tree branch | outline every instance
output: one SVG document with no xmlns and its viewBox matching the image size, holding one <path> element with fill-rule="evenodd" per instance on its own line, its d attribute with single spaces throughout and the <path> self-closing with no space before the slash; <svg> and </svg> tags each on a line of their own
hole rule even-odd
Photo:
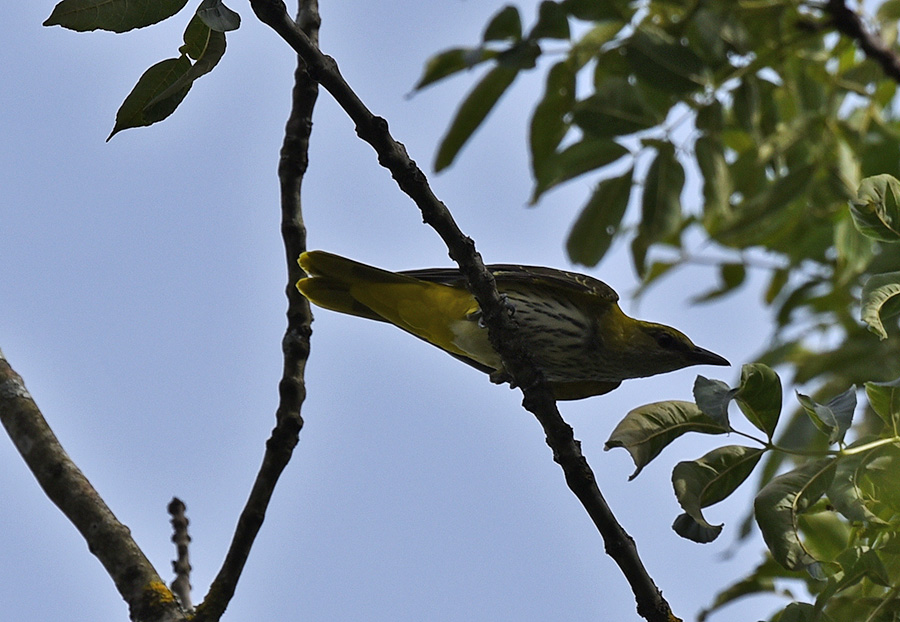
<svg viewBox="0 0 900 622">
<path fill-rule="evenodd" d="M 0 352 L 0 420 L 44 492 L 73 524 L 85 539 L 91 552 L 99 559 L 129 607 L 129 615 L 132 620 L 186 620 L 186 616 L 167 587 L 131 536 L 128 528 L 119 522 L 94 488 L 67 454 L 50 428 L 20 377 Z"/>
<path fill-rule="evenodd" d="M 900 83 L 900 57 L 884 43 L 878 35 L 867 30 L 860 16 L 846 5 L 845 0 L 828 0 L 825 6 L 826 10 L 832 17 L 832 24 L 838 31 L 856 41 L 867 56 L 879 64 L 885 73 L 895 81 Z"/>
<path fill-rule="evenodd" d="M 501 356 L 505 369 L 524 393 L 523 406 L 534 414 L 544 429 L 547 443 L 553 451 L 555 461 L 563 468 L 568 485 L 585 507 L 604 539 L 607 552 L 616 561 L 632 588 L 638 605 L 639 614 L 652 622 L 672 622 L 677 619 L 641 563 L 633 541 L 618 523 L 605 501 L 571 428 L 560 416 L 553 395 L 518 336 L 514 321 L 496 289 L 493 277 L 486 269 L 472 239 L 464 235 L 445 206 L 432 192 L 425 175 L 409 157 L 404 146 L 391 137 L 386 120 L 372 114 L 342 77 L 334 60 L 320 52 L 318 48 L 289 17 L 281 0 L 251 0 L 251 5 L 258 18 L 278 33 L 306 63 L 308 73 L 330 93 L 353 121 L 358 135 L 375 149 L 380 164 L 389 170 L 400 187 L 418 206 L 425 222 L 434 228 L 448 247 L 450 257 L 458 264 L 483 312 L 491 343 Z"/>
<path fill-rule="evenodd" d="M 176 546 L 176 559 L 171 563 L 176 576 L 171 585 L 171 590 L 178 598 L 183 608 L 188 611 L 193 609 L 190 578 L 191 567 L 189 557 L 189 546 L 191 539 L 188 532 L 189 521 L 185 513 L 187 507 L 179 498 L 173 498 L 167 508 L 171 518 L 170 522 L 173 529 L 172 541 Z"/>
<path fill-rule="evenodd" d="M 312 113 L 318 93 L 318 83 L 308 75 L 305 64 L 299 58 L 292 98 L 292 109 L 287 121 L 278 170 L 281 192 L 281 228 L 285 249 L 288 276 L 286 286 L 288 326 L 282 341 L 283 359 L 283 374 L 279 386 L 279 403 L 276 413 L 276 425 L 267 443 L 262 465 L 240 518 L 226 558 L 204 601 L 197 609 L 196 621 L 219 620 L 231 599 L 255 538 L 260 529 L 274 488 L 298 441 L 303 422 L 300 412 L 306 393 L 304 373 L 309 351 L 312 318 L 308 302 L 296 289 L 295 284 L 303 275 L 296 260 L 306 248 L 306 231 L 302 215 L 300 190 L 308 162 L 308 147 L 312 124 Z M 290 23 L 312 41 L 317 41 L 320 22 L 317 0 L 300 0 L 296 24 L 284 13 Z"/>
</svg>

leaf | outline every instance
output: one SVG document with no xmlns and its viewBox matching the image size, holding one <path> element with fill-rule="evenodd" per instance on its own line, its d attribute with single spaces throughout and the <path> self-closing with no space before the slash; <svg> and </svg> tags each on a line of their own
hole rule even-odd
<svg viewBox="0 0 900 622">
<path fill-rule="evenodd" d="M 645 179 L 642 197 L 642 216 L 637 235 L 649 243 L 661 241 L 678 231 L 681 220 L 681 204 L 680 197 L 685 181 L 685 171 L 675 155 L 675 148 L 670 142 L 660 144 L 656 157 L 651 164 Z"/>
<path fill-rule="evenodd" d="M 197 9 L 196 14 L 211 30 L 219 32 L 226 32 L 238 29 L 240 25 L 240 15 L 234 11 L 225 6 L 222 0 L 203 0 Z"/>
<path fill-rule="evenodd" d="M 703 176 L 704 219 L 722 218 L 727 216 L 730 211 L 730 198 L 733 192 L 733 185 L 721 142 L 708 136 L 700 136 L 695 142 L 694 149 L 697 163 Z"/>
<path fill-rule="evenodd" d="M 487 60 L 495 58 L 500 54 L 496 51 L 480 48 L 457 48 L 449 49 L 432 57 L 427 61 L 423 73 L 413 90 L 420 90 L 431 84 L 463 70 L 467 70 Z"/>
<path fill-rule="evenodd" d="M 43 24 L 45 26 L 59 25 L 65 28 L 81 32 L 85 31 L 104 30 L 120 33 L 158 23 L 178 13 L 186 4 L 188 0 L 62 0 L 54 8 L 51 14 Z"/>
<path fill-rule="evenodd" d="M 192 85 L 190 81 L 177 93 L 151 106 L 149 104 L 190 70 L 192 66 L 187 56 L 183 55 L 177 58 L 167 59 L 157 63 L 144 72 L 117 112 L 115 125 L 107 140 L 120 131 L 125 129 L 150 125 L 163 119 L 170 115 L 184 98 Z"/>
<path fill-rule="evenodd" d="M 574 43 L 569 52 L 569 57 L 580 70 L 587 62 L 600 53 L 602 48 L 619 34 L 626 24 L 620 20 L 614 20 L 598 21 Z"/>
<path fill-rule="evenodd" d="M 441 171 L 450 165 L 464 145 L 483 121 L 505 91 L 511 85 L 518 73 L 518 69 L 498 65 L 488 72 L 463 101 L 440 144 L 435 163 L 435 171 Z"/>
<path fill-rule="evenodd" d="M 595 93 L 589 97 L 576 103 L 573 109 L 573 121 L 587 133 L 601 137 L 612 137 L 624 135 L 648 129 L 662 122 L 663 118 L 648 106 L 637 89 L 633 88 L 624 77 L 613 76 L 606 79 L 596 87 Z"/>
<path fill-rule="evenodd" d="M 841 441 L 851 424 L 857 400 L 854 386 L 837 396 L 824 405 L 818 403 L 807 396 L 797 392 L 798 399 L 812 422 L 822 433 L 827 435 L 829 444 Z"/>
<path fill-rule="evenodd" d="M 654 88 L 681 96 L 701 88 L 705 82 L 703 77 L 704 63 L 690 48 L 672 39 L 665 32 L 646 28 L 638 28 L 628 40 L 624 48 L 626 56 L 630 66 L 638 77 Z"/>
<path fill-rule="evenodd" d="M 900 378 L 884 383 L 865 382 L 865 389 L 869 403 L 873 410 L 887 425 L 891 426 L 893 433 L 900 429 Z"/>
<path fill-rule="evenodd" d="M 878 335 L 881 340 L 887 339 L 888 335 L 883 322 L 900 314 L 900 272 L 890 272 L 892 273 L 877 274 L 870 277 L 863 287 L 861 295 L 861 320 L 867 324 L 870 331 Z"/>
<path fill-rule="evenodd" d="M 676 521 L 675 530 L 680 535 L 696 542 L 706 543 L 716 538 L 721 531 L 723 525 L 712 525 L 705 520 L 701 509 L 715 504 L 726 498 L 749 477 L 762 455 L 764 450 L 736 445 L 729 445 L 712 450 L 698 460 L 681 462 L 673 469 L 672 482 L 678 502 L 695 524 L 691 526 L 686 520 Z"/>
<path fill-rule="evenodd" d="M 549 168 L 557 148 L 569 129 L 570 125 L 566 117 L 570 112 L 574 103 L 575 91 L 575 72 L 570 61 L 561 61 L 552 66 L 548 72 L 544 95 L 535 108 L 530 125 L 530 143 L 533 175 L 535 179 L 548 175 L 545 170 Z"/>
<path fill-rule="evenodd" d="M 196 61 L 186 73 L 181 76 L 171 85 L 147 104 L 148 109 L 180 92 L 186 85 L 189 89 L 194 81 L 213 70 L 225 53 L 226 43 L 224 32 L 211 29 L 196 15 L 186 29 L 184 36 L 185 45 L 179 50 L 184 54 L 195 54 Z"/>
<path fill-rule="evenodd" d="M 746 278 L 746 269 L 742 263 L 725 262 L 719 265 L 720 279 L 719 285 L 703 294 L 698 295 L 692 299 L 692 303 L 698 304 L 713 301 L 730 293 L 742 284 Z"/>
<path fill-rule="evenodd" d="M 849 520 L 858 522 L 884 524 L 867 506 L 864 495 L 860 487 L 860 479 L 864 475 L 866 466 L 871 458 L 871 452 L 867 452 L 843 457 L 837 463 L 834 478 L 827 492 L 827 497 L 836 510 Z"/>
<path fill-rule="evenodd" d="M 636 466 L 636 470 L 628 479 L 634 479 L 647 464 L 651 461 L 670 443 L 685 433 L 694 432 L 709 434 L 722 434 L 729 431 L 703 413 L 695 404 L 683 401 L 665 401 L 645 405 L 632 410 L 622 420 L 613 431 L 605 445 L 605 450 L 620 447 L 625 448 L 630 454 Z"/>
<path fill-rule="evenodd" d="M 610 19 L 620 19 L 629 20 L 635 11 L 629 2 L 599 2 L 596 0 L 563 0 L 561 3 L 562 7 L 569 13 L 580 20 L 595 22 Z"/>
<path fill-rule="evenodd" d="M 613 140 L 590 137 L 586 137 L 581 140 L 548 157 L 545 165 L 541 167 L 540 175 L 536 177 L 536 186 L 531 200 L 533 204 L 546 191 L 577 176 L 603 167 L 615 161 L 629 153 L 627 149 Z"/>
<path fill-rule="evenodd" d="M 809 571 L 816 561 L 804 547 L 800 539 L 798 529 L 798 516 L 818 500 L 830 486 L 834 474 L 835 462 L 832 458 L 807 463 L 800 467 L 774 478 L 758 493 L 754 502 L 755 517 L 767 546 L 775 559 L 786 568 L 793 570 L 805 568 Z"/>
<path fill-rule="evenodd" d="M 568 20 L 566 11 L 557 3 L 548 0 L 544 0 L 539 7 L 538 20 L 528 37 L 534 39 L 547 38 L 569 40 L 570 34 Z"/>
<path fill-rule="evenodd" d="M 850 202 L 850 212 L 856 226 L 863 234 L 874 239 L 885 242 L 895 242 L 900 240 L 900 207 L 898 203 L 900 199 L 900 181 L 889 175 L 883 174 L 863 179 L 858 191 L 857 199 Z"/>
<path fill-rule="evenodd" d="M 768 366 L 758 363 L 743 365 L 741 373 L 741 382 L 735 396 L 737 404 L 750 423 L 763 432 L 771 439 L 773 435 L 778 422 L 782 406 L 782 388 L 779 376 Z"/>
<path fill-rule="evenodd" d="M 520 41 L 522 38 L 522 31 L 521 18 L 517 8 L 510 5 L 506 5 L 492 17 L 485 30 L 483 37 L 483 42 L 505 40 Z"/>
<path fill-rule="evenodd" d="M 695 402 L 702 412 L 707 415 L 723 427 L 730 428 L 727 411 L 728 405 L 734 395 L 735 391 L 722 381 L 708 378 L 698 375 L 693 386 L 693 393 Z"/>
<path fill-rule="evenodd" d="M 590 198 L 575 222 L 569 234 L 566 245 L 568 255 L 573 262 L 588 266 L 595 266 L 606 253 L 618 230 L 627 207 L 632 188 L 633 168 L 630 168 L 623 176 L 604 179 L 595 188 Z"/>
</svg>

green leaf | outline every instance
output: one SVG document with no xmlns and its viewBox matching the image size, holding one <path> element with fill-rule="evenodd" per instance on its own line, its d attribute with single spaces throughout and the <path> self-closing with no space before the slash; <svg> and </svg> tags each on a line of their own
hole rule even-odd
<svg viewBox="0 0 900 622">
<path fill-rule="evenodd" d="M 888 339 L 888 334 L 883 322 L 900 314 L 900 271 L 882 274 L 877 274 L 870 277 L 863 287 L 861 295 L 861 320 L 867 324 L 870 331 L 878 335 L 881 340 Z"/>
<path fill-rule="evenodd" d="M 599 54 L 604 46 L 615 38 L 626 24 L 618 19 L 598 22 L 591 28 L 577 41 L 572 46 L 569 52 L 569 57 L 580 70 L 587 62 Z"/>
<path fill-rule="evenodd" d="M 158 104 L 178 94 L 185 86 L 189 88 L 194 81 L 212 70 L 218 63 L 224 54 L 226 46 L 225 36 L 223 32 L 211 29 L 196 15 L 189 24 L 184 34 L 185 45 L 179 50 L 184 54 L 197 54 L 196 61 L 187 72 L 147 104 L 147 108 L 151 109 Z"/>
<path fill-rule="evenodd" d="M 861 488 L 866 467 L 871 458 L 872 452 L 866 452 L 842 457 L 837 463 L 834 479 L 827 492 L 827 497 L 836 510 L 849 520 L 858 522 L 883 524 L 882 520 L 875 515 L 867 506 L 866 497 Z"/>
<path fill-rule="evenodd" d="M 618 76 L 611 76 L 598 85 L 593 95 L 576 103 L 572 110 L 574 123 L 591 135 L 602 137 L 612 137 L 629 134 L 648 129 L 662 122 L 663 117 L 655 112 L 643 99 L 639 91 L 629 84 L 626 78 Z"/>
<path fill-rule="evenodd" d="M 562 151 L 555 153 L 546 159 L 546 164 L 541 167 L 540 173 L 536 179 L 536 184 L 531 201 L 534 204 L 544 192 L 560 184 L 587 172 L 601 168 L 615 161 L 629 153 L 626 148 L 612 140 L 590 137 L 586 137 L 579 141 L 567 147 Z"/>
<path fill-rule="evenodd" d="M 226 32 L 238 29 L 240 25 L 240 15 L 234 11 L 225 6 L 222 0 L 203 0 L 197 9 L 196 14 L 211 30 L 219 32 Z"/>
<path fill-rule="evenodd" d="M 150 105 L 156 98 L 190 71 L 192 66 L 187 56 L 183 55 L 178 58 L 167 59 L 152 66 L 142 75 L 117 112 L 115 125 L 107 140 L 120 131 L 125 129 L 150 125 L 164 119 L 174 111 L 186 95 L 192 84 L 189 80 L 181 90 L 165 99 Z"/>
<path fill-rule="evenodd" d="M 862 234 L 854 225 L 851 218 L 842 218 L 835 223 L 834 230 L 834 246 L 837 256 L 838 280 L 840 284 L 847 284 L 868 267 L 875 255 L 877 243 L 870 238 Z"/>
<path fill-rule="evenodd" d="M 570 125 L 566 117 L 570 112 L 574 103 L 575 91 L 575 72 L 570 61 L 561 61 L 552 66 L 548 72 L 543 99 L 538 102 L 531 120 L 530 129 L 530 142 L 533 174 L 535 179 L 548 175 L 545 171 L 549 167 L 557 148 L 569 129 Z"/>
<path fill-rule="evenodd" d="M 877 415 L 895 432 L 900 429 L 900 378 L 884 383 L 865 382 L 865 388 L 869 403 Z"/>
<path fill-rule="evenodd" d="M 807 396 L 797 392 L 797 397 L 810 419 L 820 432 L 827 435 L 829 444 L 842 441 L 851 424 L 857 401 L 855 387 L 851 388 L 837 396 L 824 405 L 818 403 Z"/>
<path fill-rule="evenodd" d="M 672 481 L 676 496 L 680 505 L 696 525 L 692 526 L 684 519 L 673 526 L 679 535 L 700 543 L 710 542 L 720 534 L 722 525 L 712 525 L 706 521 L 702 513 L 703 508 L 711 506 L 726 498 L 749 477 L 762 455 L 764 450 L 731 444 L 711 451 L 698 460 L 680 462 L 673 470 Z"/>
<path fill-rule="evenodd" d="M 782 388 L 779 376 L 768 366 L 758 363 L 743 365 L 741 373 L 741 381 L 735 397 L 737 404 L 749 422 L 762 432 L 771 440 L 778 422 L 782 406 Z"/>
<path fill-rule="evenodd" d="M 498 57 L 498 52 L 481 48 L 452 48 L 431 57 L 427 62 L 422 75 L 413 90 L 419 90 L 431 84 L 461 71 L 469 69 L 487 60 Z"/>
<path fill-rule="evenodd" d="M 710 290 L 693 298 L 692 303 L 698 304 L 710 302 L 722 297 L 732 292 L 742 284 L 746 278 L 746 269 L 742 263 L 725 262 L 719 265 L 720 281 L 718 285 Z"/>
<path fill-rule="evenodd" d="M 638 77 L 654 88 L 681 96 L 701 88 L 706 83 L 703 77 L 704 63 L 690 48 L 671 38 L 665 32 L 646 28 L 639 28 L 628 40 L 624 48 L 629 65 Z"/>
<path fill-rule="evenodd" d="M 630 2 L 614 1 L 609 1 L 599 2 L 596 0 L 563 0 L 561 3 L 562 7 L 570 14 L 580 20 L 595 22 L 610 19 L 620 19 L 629 20 L 633 14 L 635 10 Z"/>
<path fill-rule="evenodd" d="M 719 219 L 727 217 L 730 212 L 730 198 L 733 192 L 733 185 L 721 142 L 708 136 L 700 136 L 695 143 L 695 154 L 698 165 L 703 176 L 704 219 Z"/>
<path fill-rule="evenodd" d="M 670 443 L 685 433 L 694 432 L 709 434 L 722 434 L 730 431 L 703 413 L 694 403 L 680 401 L 664 401 L 645 405 L 632 410 L 622 420 L 613 431 L 605 446 L 606 451 L 618 447 L 625 448 L 630 454 L 637 469 L 628 479 L 632 479 Z"/>
<path fill-rule="evenodd" d="M 497 13 L 492 18 L 485 30 L 483 37 L 483 42 L 505 40 L 520 41 L 522 38 L 522 27 L 520 14 L 517 8 L 510 5 L 506 5 Z"/>
<path fill-rule="evenodd" d="M 100 29 L 120 33 L 158 23 L 178 13 L 186 4 L 188 0 L 62 0 L 54 8 L 51 14 L 43 24 L 45 26 L 59 25 L 65 28 L 81 32 Z"/>
<path fill-rule="evenodd" d="M 857 228 L 864 234 L 874 239 L 885 242 L 895 242 L 900 240 L 900 207 L 898 203 L 900 199 L 900 181 L 889 175 L 883 174 L 863 179 L 859 187 L 857 199 L 850 203 L 850 211 Z"/>
<path fill-rule="evenodd" d="M 518 73 L 518 69 L 498 65 L 485 75 L 483 79 L 478 83 L 461 104 L 448 130 L 440 144 L 435 163 L 435 170 L 439 172 L 451 164 L 460 150 L 480 125 L 505 91 L 511 85 Z"/>
<path fill-rule="evenodd" d="M 805 568 L 809 571 L 817 561 L 806 549 L 800 540 L 798 528 L 798 517 L 820 498 L 829 487 L 834 474 L 835 462 L 832 458 L 807 463 L 800 467 L 772 479 L 758 494 L 754 502 L 755 517 L 767 546 L 775 559 L 786 568 L 793 570 Z"/>
<path fill-rule="evenodd" d="M 695 402 L 702 412 L 724 427 L 730 428 L 727 411 L 729 403 L 734 395 L 736 390 L 731 389 L 727 384 L 722 381 L 708 378 L 698 375 L 695 380 L 693 387 L 693 393 Z"/>
<path fill-rule="evenodd" d="M 569 257 L 573 262 L 588 266 L 595 266 L 606 253 L 618 230 L 627 207 L 632 188 L 633 168 L 630 168 L 623 176 L 604 179 L 595 188 L 590 198 L 575 222 L 569 234 L 566 246 Z"/>
<path fill-rule="evenodd" d="M 549 0 L 544 0 L 539 7 L 539 13 L 538 20 L 528 37 L 534 39 L 547 38 L 568 40 L 570 36 L 569 24 L 566 11 L 558 4 Z"/>
<path fill-rule="evenodd" d="M 667 142 L 659 145 L 657 155 L 651 164 L 645 179 L 642 197 L 642 217 L 637 234 L 650 243 L 661 241 L 678 232 L 681 222 L 681 204 L 680 197 L 685 181 L 685 171 L 675 155 L 675 147 Z"/>
</svg>

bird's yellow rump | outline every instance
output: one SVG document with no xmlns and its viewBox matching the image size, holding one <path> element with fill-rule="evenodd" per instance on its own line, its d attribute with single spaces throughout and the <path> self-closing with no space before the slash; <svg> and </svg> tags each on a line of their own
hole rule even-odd
<svg viewBox="0 0 900 622">
<path fill-rule="evenodd" d="M 558 400 L 572 400 L 606 393 L 616 388 L 624 379 L 650 376 L 700 364 L 729 365 L 723 357 L 693 344 L 684 334 L 668 326 L 633 319 L 620 311 L 617 295 L 607 284 L 587 276 L 544 267 L 509 265 L 489 265 L 498 290 L 512 308 L 520 332 L 535 364 L 540 368 Z M 317 306 L 343 313 L 391 323 L 491 375 L 494 381 L 507 381 L 500 357 L 490 344 L 478 304 L 466 288 L 464 278 L 458 269 L 444 268 L 390 272 L 322 251 L 303 252 L 298 261 L 308 276 L 297 283 L 298 290 Z"/>
</svg>

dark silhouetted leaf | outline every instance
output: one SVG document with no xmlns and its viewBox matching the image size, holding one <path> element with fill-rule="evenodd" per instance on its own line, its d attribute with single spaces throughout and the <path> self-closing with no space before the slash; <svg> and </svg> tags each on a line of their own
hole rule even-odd
<svg viewBox="0 0 900 622">
<path fill-rule="evenodd" d="M 42 25 L 46 26 L 59 25 L 65 28 L 77 31 L 105 30 L 120 33 L 158 23 L 178 13 L 186 4 L 188 0 L 63 0 L 57 4 L 49 17 Z"/>
<path fill-rule="evenodd" d="M 566 246 L 569 257 L 574 262 L 589 266 L 595 266 L 608 250 L 626 210 L 632 187 L 633 168 L 623 175 L 603 180 L 596 187 L 589 200 L 576 220 L 568 237 Z"/>
<path fill-rule="evenodd" d="M 570 34 L 567 13 L 560 5 L 555 2 L 548 0 L 544 0 L 539 6 L 539 14 L 537 23 L 530 33 L 529 37 L 533 39 L 547 38 L 569 40 Z"/>
<path fill-rule="evenodd" d="M 197 10 L 196 14 L 211 30 L 221 32 L 228 32 L 238 29 L 240 25 L 240 15 L 234 11 L 225 6 L 222 0 L 203 0 Z"/>
<path fill-rule="evenodd" d="M 518 9 L 508 4 L 492 17 L 485 30 L 483 37 L 484 42 L 492 41 L 507 40 L 518 41 L 522 39 L 522 31 L 521 18 Z"/>
<path fill-rule="evenodd" d="M 117 112 L 115 125 L 107 140 L 120 131 L 131 128 L 151 125 L 169 116 L 184 98 L 192 85 L 190 81 L 178 92 L 164 100 L 158 102 L 151 107 L 149 103 L 189 72 L 192 66 L 187 56 L 180 56 L 179 58 L 167 59 L 152 66 L 142 75 Z"/>
<path fill-rule="evenodd" d="M 414 87 L 414 90 L 419 90 L 435 82 L 461 71 L 469 69 L 487 60 L 497 58 L 499 52 L 482 48 L 453 48 L 440 53 L 432 57 L 427 62 L 423 74 Z"/>
</svg>

